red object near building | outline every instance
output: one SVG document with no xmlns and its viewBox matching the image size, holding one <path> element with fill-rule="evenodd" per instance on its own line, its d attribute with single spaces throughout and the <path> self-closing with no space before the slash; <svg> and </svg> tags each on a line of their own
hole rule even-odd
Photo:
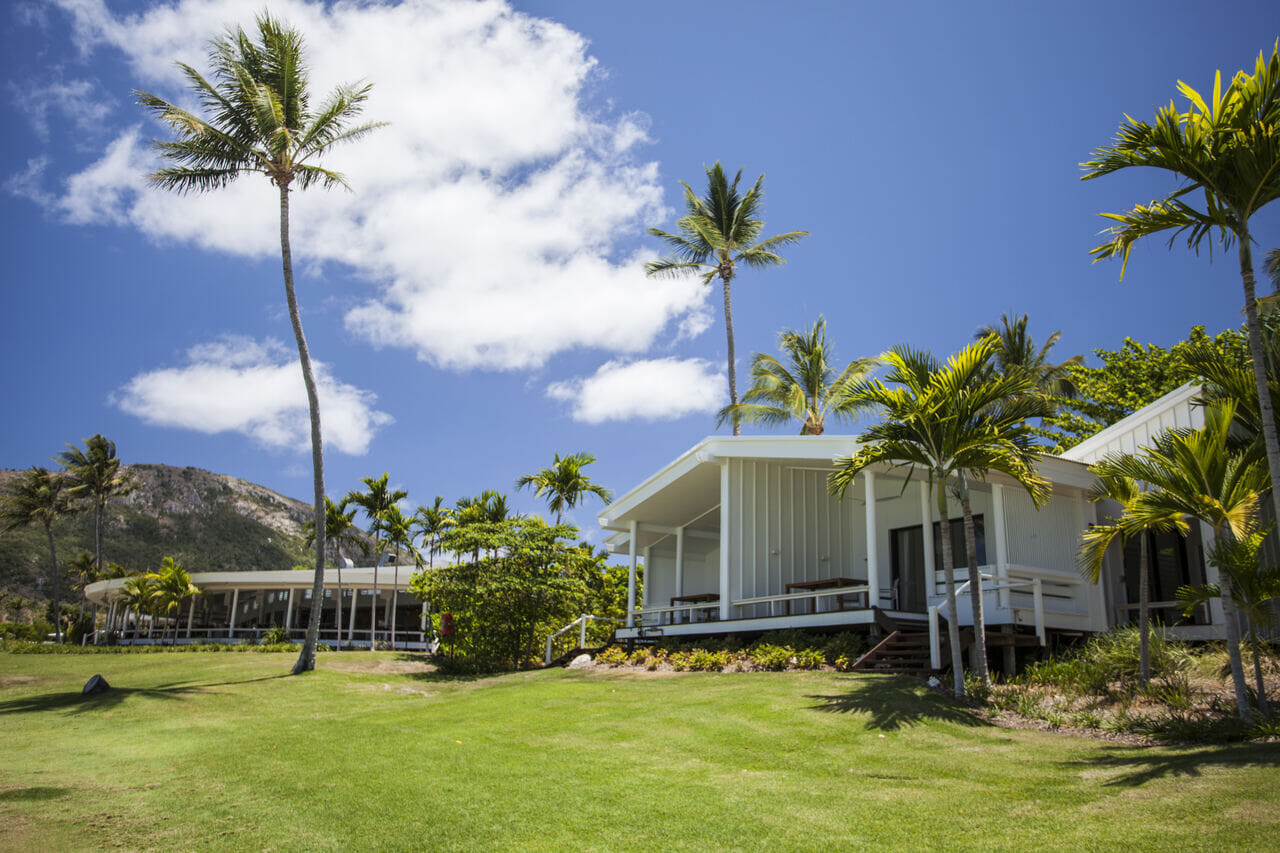
<svg viewBox="0 0 1280 853">
<path fill-rule="evenodd" d="M 451 636 L 455 633 L 454 616 L 450 613 L 444 613 L 441 617 L 441 630 L 440 632 L 442 636 Z"/>
</svg>

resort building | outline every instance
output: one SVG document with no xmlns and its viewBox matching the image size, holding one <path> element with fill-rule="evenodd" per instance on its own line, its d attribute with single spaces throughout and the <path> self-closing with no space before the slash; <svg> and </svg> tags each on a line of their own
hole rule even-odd
<svg viewBox="0 0 1280 853">
<path fill-rule="evenodd" d="M 106 632 L 122 643 L 147 643 L 176 638 L 176 643 L 259 641 L 271 628 L 283 627 L 289 640 L 303 640 L 313 605 L 314 571 L 287 570 L 283 571 L 193 572 L 190 580 L 202 592 L 188 599 L 178 612 L 157 618 L 124 605 L 122 596 L 127 577 L 101 581 L 88 585 L 88 600 L 107 609 Z M 333 646 L 369 647 L 373 645 L 420 650 L 433 647 L 424 604 L 407 590 L 413 566 L 400 566 L 398 573 L 389 565 L 378 567 L 331 569 L 325 571 L 323 601 L 321 605 L 320 641 Z M 338 608 L 341 601 L 341 638 L 338 633 Z"/>
<path fill-rule="evenodd" d="M 838 626 L 932 629 L 935 660 L 947 618 L 940 537 L 950 535 L 957 568 L 959 625 L 973 625 L 959 503 L 951 498 L 949 530 L 943 531 L 927 476 L 908 467 L 874 466 L 860 473 L 841 500 L 828 494 L 827 477 L 860 446 L 852 436 L 717 436 L 706 438 L 606 507 L 598 516 L 612 552 L 627 555 L 632 569 L 643 560 L 645 582 L 619 638 L 673 637 Z M 1107 557 L 1100 584 L 1083 579 L 1076 564 L 1082 530 L 1119 511 L 1114 505 L 1091 503 L 1086 492 L 1096 479 L 1087 466 L 1115 449 L 1131 451 L 1167 426 L 1201 426 L 1202 415 L 1192 402 L 1198 389 L 1185 385 L 1062 455 L 1042 455 L 1037 471 L 1052 484 L 1052 497 L 1039 509 L 1018 482 L 998 474 L 970 483 L 987 629 L 1009 635 L 1009 646 L 1101 631 L 1135 619 L 1137 595 L 1137 542 L 1125 552 L 1116 546 Z M 1185 539 L 1172 534 L 1157 538 L 1152 554 L 1153 602 L 1158 619 L 1189 639 L 1222 637 L 1220 605 L 1184 618 L 1171 599 L 1178 585 L 1216 580 L 1202 558 L 1207 533 L 1196 529 Z"/>
</svg>

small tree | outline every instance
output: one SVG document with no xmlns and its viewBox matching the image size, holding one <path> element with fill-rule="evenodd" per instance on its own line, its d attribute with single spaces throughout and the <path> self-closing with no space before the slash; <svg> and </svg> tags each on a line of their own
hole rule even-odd
<svg viewBox="0 0 1280 853">
<path fill-rule="evenodd" d="M 72 512 L 71 498 L 65 478 L 42 467 L 36 466 L 22 473 L 11 482 L 7 491 L 0 499 L 0 522 L 5 524 L 4 532 L 35 523 L 41 524 L 45 529 L 50 551 L 51 567 L 48 577 L 54 605 L 56 641 L 61 644 L 63 638 L 60 614 L 62 576 L 58 566 L 55 542 L 52 530 L 53 524 Z"/>
<path fill-rule="evenodd" d="M 558 526 L 562 522 L 563 510 L 574 508 L 588 494 L 594 494 L 607 504 L 612 500 L 612 493 L 607 489 L 591 482 L 591 478 L 582 471 L 584 467 L 597 461 L 594 455 L 583 452 L 560 457 L 556 452 L 553 466 L 542 469 L 535 474 L 523 476 L 517 479 L 516 486 L 520 489 L 532 486 L 535 490 L 535 496 L 547 498 L 549 509 L 555 513 L 555 522 Z"/>
</svg>

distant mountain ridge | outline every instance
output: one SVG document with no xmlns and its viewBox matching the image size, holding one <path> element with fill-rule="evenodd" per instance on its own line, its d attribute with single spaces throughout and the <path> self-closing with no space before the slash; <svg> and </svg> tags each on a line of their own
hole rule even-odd
<svg viewBox="0 0 1280 853">
<path fill-rule="evenodd" d="M 312 506 L 249 481 L 196 468 L 151 464 L 124 465 L 138 485 L 133 494 L 109 502 L 104 525 L 104 560 L 137 570 L 153 570 L 165 556 L 171 556 L 190 571 L 221 571 L 289 569 L 296 565 L 310 565 L 313 559 L 305 543 L 303 524 L 311 518 Z M 23 595 L 40 594 L 49 561 L 48 546 L 43 527 L 33 526 L 0 534 L 0 588 Z M 59 564 L 70 562 L 83 551 L 93 552 L 93 515 L 89 509 L 54 526 Z M 0 470 L 0 489 L 21 472 Z"/>
</svg>

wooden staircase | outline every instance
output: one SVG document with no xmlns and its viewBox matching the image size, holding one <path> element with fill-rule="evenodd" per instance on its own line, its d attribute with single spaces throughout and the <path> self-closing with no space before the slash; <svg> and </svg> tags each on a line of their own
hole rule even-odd
<svg viewBox="0 0 1280 853">
<path fill-rule="evenodd" d="M 929 632 L 907 631 L 896 628 L 852 665 L 851 670 L 856 671 L 919 675 L 926 675 L 932 672 L 930 659 Z"/>
</svg>

